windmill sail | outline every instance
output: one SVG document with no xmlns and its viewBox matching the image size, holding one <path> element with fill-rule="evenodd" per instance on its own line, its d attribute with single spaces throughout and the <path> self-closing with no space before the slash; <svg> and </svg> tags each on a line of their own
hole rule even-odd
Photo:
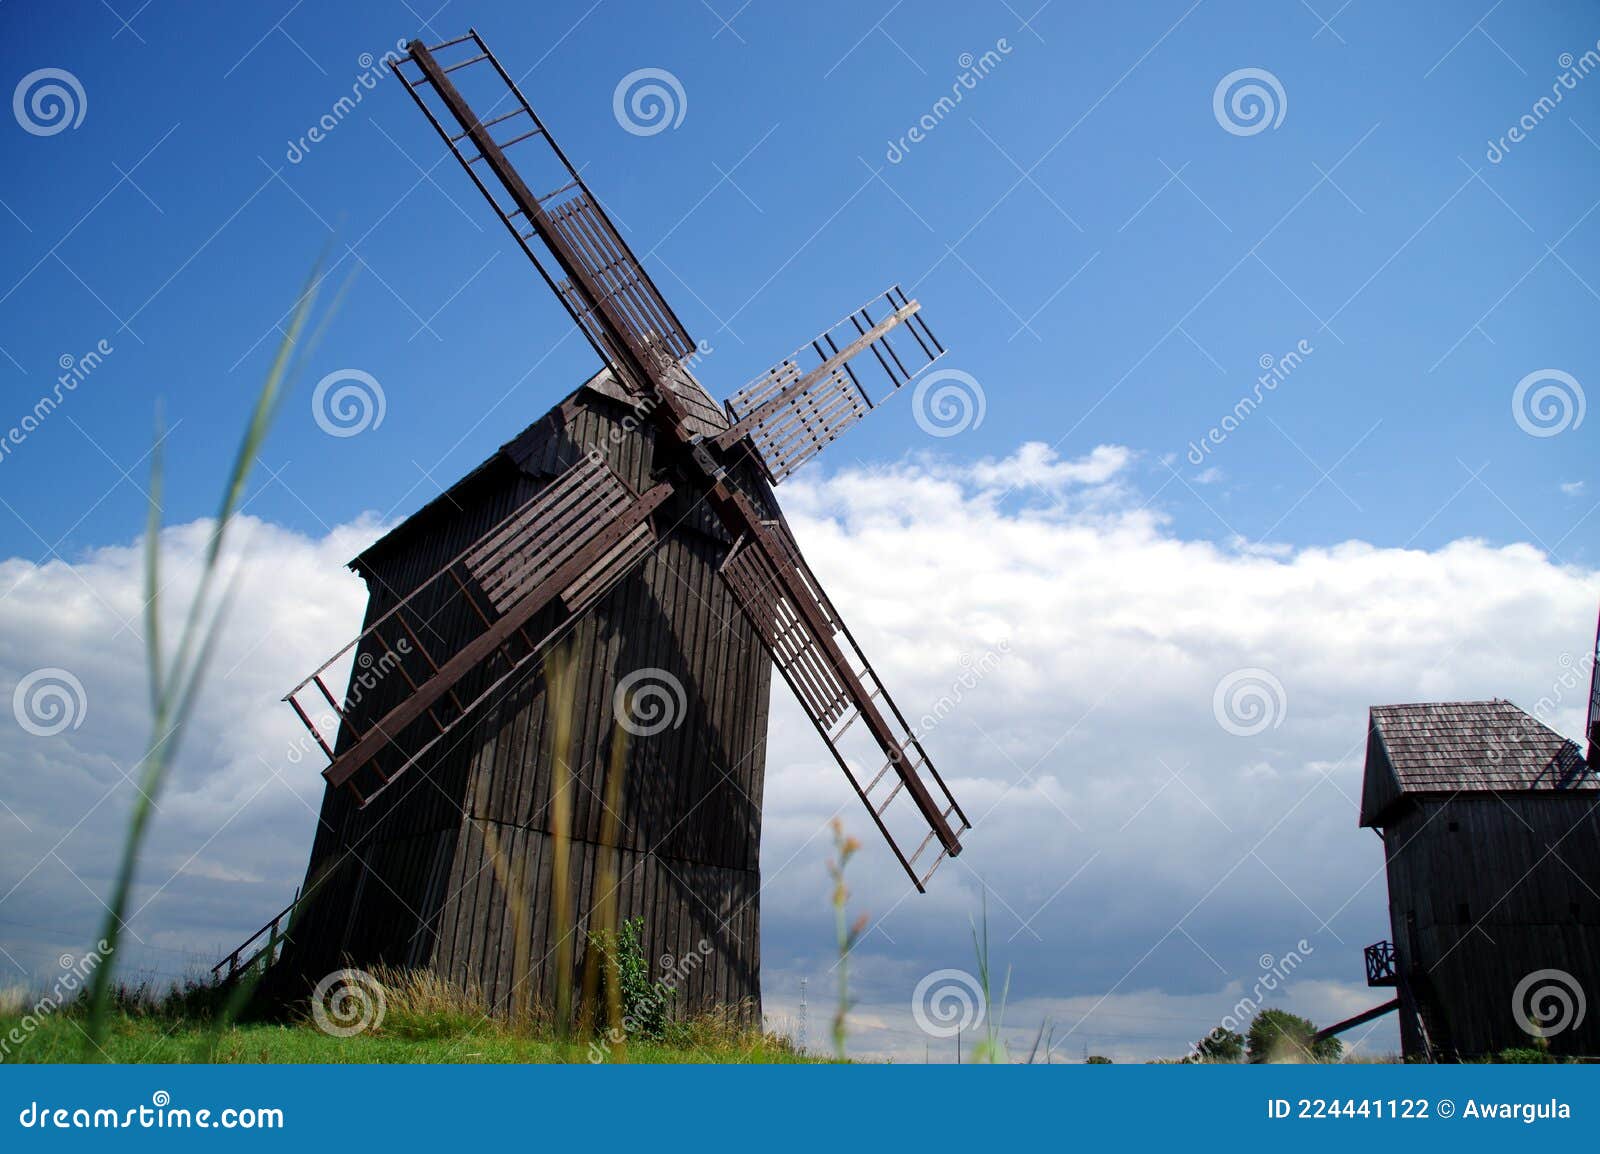
<svg viewBox="0 0 1600 1154">
<path fill-rule="evenodd" d="M 402 65 L 395 71 L 423 113 L 598 352 L 636 392 L 647 389 L 634 362 L 659 358 L 674 362 L 690 355 L 696 346 L 669 305 L 510 76 L 475 31 L 431 49 L 414 40 L 408 57 L 422 72 L 419 80 L 409 76 Z M 461 89 L 470 80 L 477 82 L 479 104 L 487 110 L 480 119 Z M 446 65 L 435 54 L 445 50 L 468 52 L 476 53 Z M 508 150 L 527 141 L 531 146 L 518 152 L 522 170 L 509 159 Z M 536 195 L 530 179 L 550 188 Z"/>
<path fill-rule="evenodd" d="M 781 522 L 763 523 L 759 533 L 735 543 L 720 571 L 771 654 L 776 665 L 919 892 L 944 858 L 960 852 L 958 821 L 963 833 L 971 825 L 935 768 L 917 736 L 887 692 Z M 784 577 L 798 574 L 798 586 Z"/>
<path fill-rule="evenodd" d="M 922 890 L 945 857 L 960 854 L 960 833 L 972 827 L 912 728 L 885 688 L 782 522 L 765 522 L 756 535 L 738 541 L 723 562 L 722 573 L 802 707 L 918 890 Z"/>
<path fill-rule="evenodd" d="M 649 517 L 672 491 L 665 483 L 636 496 L 601 460 L 586 456 L 381 616 L 285 697 L 330 761 L 323 775 L 331 786 L 348 788 L 363 807 L 517 673 L 541 655 L 552 636 L 531 637 L 526 628 L 544 608 L 559 606 L 562 623 L 589 607 L 646 554 L 657 538 Z M 329 690 L 323 677 L 347 659 L 353 662 L 352 690 L 341 703 Z M 358 711 L 351 696 L 371 689 L 386 695 Z M 357 715 L 380 718 L 357 732 L 351 719 Z M 441 650 L 441 638 L 456 638 L 451 650 Z"/>
<path fill-rule="evenodd" d="M 740 457 L 752 451 L 770 481 L 786 477 L 883 399 L 865 387 L 852 363 L 870 353 L 895 391 L 944 352 L 913 302 L 897 287 L 847 317 L 734 397 L 726 415 L 710 404 L 685 364 L 695 345 L 576 170 L 480 37 L 473 33 L 431 48 L 413 41 L 408 58 L 421 78 L 396 69 L 412 97 L 624 388 L 650 404 L 641 406 L 655 429 L 657 460 L 686 482 L 735 542 L 721 572 L 919 891 L 938 862 L 962 849 L 952 820 L 971 828 L 781 524 L 765 518 L 738 480 Z M 446 671 L 458 678 L 494 653 L 507 636 L 576 580 L 575 566 L 619 576 L 651 547 L 647 516 L 672 487 L 669 481 L 632 500 L 606 525 L 603 559 L 589 543 L 534 574 L 516 556 L 514 528 L 462 559 L 466 575 L 490 599 L 514 589 L 480 640 L 442 664 L 433 678 L 392 712 L 396 723 L 414 725 L 448 694 Z M 367 766 L 382 786 L 393 778 L 372 760 L 393 729 L 388 716 L 339 752 L 328 778 L 337 785 Z M 506 153 L 525 140 L 537 145 L 519 152 L 544 171 L 531 184 Z M 528 642 L 503 678 L 537 655 L 538 642 Z M 476 77 L 481 87 L 471 102 L 457 81 Z M 437 54 L 447 49 L 474 54 L 448 64 Z M 530 511 L 526 526 L 563 510 Z M 932 866 L 919 873 L 923 854 L 937 843 Z M 548 181 L 556 186 L 541 196 L 530 190 Z M 862 743 L 861 753 L 850 752 L 846 738 Z M 435 721 L 441 733 L 454 721 Z"/>
<path fill-rule="evenodd" d="M 736 393 L 727 403 L 736 422 L 717 437 L 717 445 L 728 449 L 748 437 L 766 474 L 774 484 L 782 480 L 860 420 L 883 399 L 912 380 L 945 353 L 914 300 L 908 300 L 898 284 L 850 314 Z M 851 362 L 859 359 L 869 377 L 880 380 L 880 388 L 870 389 Z M 868 351 L 883 376 L 871 373 Z M 897 347 L 891 337 L 897 332 L 903 338 Z M 876 320 L 871 313 L 875 307 L 882 314 Z"/>
</svg>

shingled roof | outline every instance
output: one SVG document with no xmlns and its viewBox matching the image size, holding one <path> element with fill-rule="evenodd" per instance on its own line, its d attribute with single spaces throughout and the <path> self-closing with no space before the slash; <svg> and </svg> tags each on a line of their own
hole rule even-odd
<svg viewBox="0 0 1600 1154">
<path fill-rule="evenodd" d="M 1380 825 L 1385 812 L 1408 794 L 1451 794 L 1474 791 L 1597 790 L 1600 782 L 1587 766 L 1581 748 L 1507 700 L 1380 705 L 1371 708 L 1360 823 L 1364 826 Z"/>
</svg>

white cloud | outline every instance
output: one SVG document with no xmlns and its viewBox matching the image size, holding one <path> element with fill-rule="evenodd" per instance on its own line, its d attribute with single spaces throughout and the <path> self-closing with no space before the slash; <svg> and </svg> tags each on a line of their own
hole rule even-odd
<svg viewBox="0 0 1600 1154">
<path fill-rule="evenodd" d="M 1580 496 L 1585 493 L 1587 487 L 1586 482 L 1582 480 L 1560 483 L 1560 490 L 1565 494 L 1569 496 Z"/>
<path fill-rule="evenodd" d="M 1012 455 L 1003 459 L 981 461 L 961 471 L 977 486 L 987 489 L 1010 489 L 1032 485 L 1049 492 L 1075 485 L 1102 485 L 1120 475 L 1133 459 L 1133 452 L 1124 446 L 1099 445 L 1084 457 L 1073 460 L 1061 460 L 1056 452 L 1042 442 L 1026 442 Z"/>
<path fill-rule="evenodd" d="M 1505 696 L 1529 704 L 1550 693 L 1591 630 L 1598 575 L 1556 565 L 1535 547 L 1460 540 L 1433 551 L 1378 547 L 1358 540 L 1321 548 L 1259 550 L 1181 539 L 1133 493 L 1116 505 L 1063 501 L 997 506 L 988 470 L 936 476 L 914 466 L 888 473 L 847 471 L 784 493 L 805 551 L 908 715 L 917 716 L 960 675 L 960 656 L 1011 643 L 1003 662 L 925 742 L 976 825 L 961 859 L 943 866 L 928 896 L 904 898 L 905 882 L 871 837 L 855 883 L 855 908 L 884 917 L 853 967 L 866 1006 L 907 1028 L 909 990 L 929 968 L 972 964 L 969 924 L 987 889 L 995 968 L 1013 962 L 1016 1005 L 1050 1004 L 1064 1052 L 1112 1048 L 1127 1036 L 1106 1008 L 1136 997 L 1171 1020 L 1146 1027 L 1142 1054 L 1180 1052 L 1211 1005 L 1213 1024 L 1231 1003 L 1229 985 L 1253 974 L 1256 957 L 1308 937 L 1318 952 L 1281 1001 L 1324 1022 L 1378 1001 L 1362 984 L 1360 946 L 1388 936 L 1380 843 L 1355 825 L 1368 706 L 1379 702 Z M 834 805 L 858 834 L 871 829 L 822 756 L 809 756 L 803 718 L 780 698 L 771 747 L 767 833 L 767 939 L 825 941 L 821 838 L 801 847 Z M 1251 738 L 1225 733 L 1212 715 L 1213 690 L 1230 672 L 1264 668 L 1285 687 L 1283 724 Z M 831 959 L 820 949 L 785 968 L 769 964 L 765 988 L 776 1006 L 793 1000 L 800 973 L 825 983 Z M 1582 732 L 1579 695 L 1570 693 L 1552 721 L 1573 737 Z M 1395 1046 L 1393 1021 L 1380 1024 L 1370 1044 Z"/>
<path fill-rule="evenodd" d="M 907 1001 L 919 977 L 936 968 L 974 966 L 971 921 L 987 913 L 996 976 L 1013 969 L 1007 1028 L 1025 1051 L 1043 1017 L 1052 1018 L 1058 1058 L 1089 1050 L 1123 1058 L 1177 1053 L 1216 1022 L 1255 979 L 1260 957 L 1307 939 L 1316 949 L 1277 1001 L 1323 1022 L 1378 1001 L 1362 984 L 1360 946 L 1388 935 L 1378 839 L 1354 825 L 1368 705 L 1387 701 L 1505 696 L 1528 704 L 1546 694 L 1590 636 L 1599 574 L 1557 565 L 1533 546 L 1461 540 L 1431 551 L 1348 542 L 1329 547 L 1253 551 L 1181 536 L 1132 489 L 1129 450 L 1107 445 L 1073 461 L 1028 444 L 1007 458 L 962 467 L 931 459 L 871 472 L 852 470 L 786 486 L 783 497 L 805 551 L 905 712 L 915 718 L 949 693 L 973 657 L 1010 646 L 925 741 L 977 828 L 923 897 L 913 894 L 782 684 L 776 688 L 766 796 L 762 944 L 769 1011 L 793 1018 L 801 976 L 810 978 L 811 1039 L 823 1043 L 833 982 L 825 820 L 836 811 L 867 846 L 852 867 L 852 908 L 875 919 L 850 968 L 860 1002 L 858 1052 L 923 1055 Z M 304 869 L 321 790 L 315 765 L 286 758 L 298 727 L 277 697 L 358 627 L 362 584 L 341 567 L 378 529 L 366 521 L 316 539 L 250 520 L 237 607 L 171 791 L 163 798 L 136 906 L 160 892 L 133 921 L 151 967 L 169 970 L 213 958 L 285 902 Z M 108 882 L 144 729 L 138 550 L 102 548 L 72 567 L 8 560 L 0 573 L 0 695 L 38 666 L 70 668 L 82 678 L 91 707 L 82 728 L 47 739 L 10 731 L 0 757 L 0 895 L 0 942 L 31 967 L 89 938 Z M 1245 668 L 1269 671 L 1286 694 L 1282 724 L 1249 738 L 1224 732 L 1211 712 L 1217 682 Z M 185 600 L 207 526 L 169 529 L 170 606 Z M 1553 719 L 1569 735 L 1582 729 L 1575 699 Z M 1394 1048 L 1392 1021 L 1369 1044 Z"/>
</svg>

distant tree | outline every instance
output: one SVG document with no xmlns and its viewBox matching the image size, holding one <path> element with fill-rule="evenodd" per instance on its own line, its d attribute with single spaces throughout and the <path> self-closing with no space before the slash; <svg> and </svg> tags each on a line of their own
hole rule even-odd
<svg viewBox="0 0 1600 1154">
<path fill-rule="evenodd" d="M 1112 1060 L 1108 1057 L 1100 1055 L 1090 1055 L 1085 1058 L 1086 1064 L 1113 1064 Z"/>
<path fill-rule="evenodd" d="M 1217 1063 L 1236 1063 L 1242 1059 L 1245 1053 L 1246 1039 L 1237 1032 L 1225 1027 L 1218 1027 L 1199 1041 L 1195 1048 L 1198 1060 Z"/>
<path fill-rule="evenodd" d="M 1337 1061 L 1342 1053 L 1342 1043 L 1332 1036 L 1319 1042 L 1314 1040 L 1317 1028 L 1310 1020 L 1280 1009 L 1269 1008 L 1260 1011 L 1252 1022 L 1248 1034 L 1248 1060 L 1253 1063 L 1296 1063 Z"/>
</svg>

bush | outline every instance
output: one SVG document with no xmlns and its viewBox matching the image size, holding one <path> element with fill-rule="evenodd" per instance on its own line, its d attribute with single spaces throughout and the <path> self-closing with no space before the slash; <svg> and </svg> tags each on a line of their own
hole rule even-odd
<svg viewBox="0 0 1600 1154">
<path fill-rule="evenodd" d="M 612 972 L 616 973 L 625 1033 L 631 1036 L 658 1040 L 665 1037 L 669 1006 L 674 990 L 663 982 L 650 982 L 649 964 L 644 954 L 641 941 L 644 919 L 639 917 L 623 921 L 618 931 L 602 930 L 592 931 L 589 936 L 590 946 L 598 951 L 601 963 L 602 994 Z"/>
<path fill-rule="evenodd" d="M 1251 1023 L 1248 1036 L 1248 1060 L 1253 1063 L 1297 1063 L 1338 1061 L 1343 1052 L 1342 1042 L 1333 1037 L 1315 1042 L 1316 1026 L 1307 1019 L 1280 1009 L 1270 1008 L 1259 1012 Z"/>
</svg>

